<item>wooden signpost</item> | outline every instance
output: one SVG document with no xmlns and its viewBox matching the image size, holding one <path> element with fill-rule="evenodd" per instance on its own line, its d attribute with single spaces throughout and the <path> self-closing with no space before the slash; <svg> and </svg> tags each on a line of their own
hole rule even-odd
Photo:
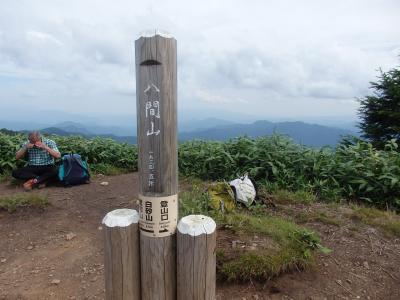
<svg viewBox="0 0 400 300">
<path fill-rule="evenodd" d="M 138 163 L 140 183 L 139 196 L 141 271 L 141 294 L 143 300 L 167 299 L 176 300 L 176 230 L 178 214 L 178 196 L 177 133 L 177 44 L 175 39 L 169 35 L 154 31 L 143 35 L 135 41 L 136 81 L 137 108 Z"/>
<path fill-rule="evenodd" d="M 177 240 L 178 194 L 177 111 L 177 42 L 172 36 L 156 31 L 141 35 L 135 42 L 136 82 L 137 108 L 139 188 L 139 213 L 130 209 L 118 209 L 107 214 L 103 221 L 105 228 L 105 284 L 106 299 L 125 300 L 182 300 L 215 300 L 215 281 L 216 261 L 215 257 L 216 239 L 216 224 L 209 216 L 193 215 L 183 217 L 178 226 L 178 243 Z"/>
</svg>

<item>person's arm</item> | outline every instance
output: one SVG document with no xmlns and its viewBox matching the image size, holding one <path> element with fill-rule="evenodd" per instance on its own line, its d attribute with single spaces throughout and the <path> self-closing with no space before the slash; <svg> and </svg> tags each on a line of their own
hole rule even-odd
<svg viewBox="0 0 400 300">
<path fill-rule="evenodd" d="M 46 148 L 45 148 L 49 153 L 52 156 L 57 159 L 61 157 L 61 155 L 59 151 L 46 146 Z"/>
<path fill-rule="evenodd" d="M 62 157 L 61 156 L 60 152 L 58 150 L 57 146 L 54 144 L 53 148 L 52 148 L 41 142 L 39 142 L 35 143 L 36 146 L 45 150 L 52 156 L 57 159 L 58 158 Z"/>
<path fill-rule="evenodd" d="M 21 149 L 16 152 L 16 156 L 15 156 L 17 160 L 18 160 L 24 157 L 25 156 L 28 149 L 33 147 L 33 144 L 28 142 L 23 145 Z"/>
</svg>

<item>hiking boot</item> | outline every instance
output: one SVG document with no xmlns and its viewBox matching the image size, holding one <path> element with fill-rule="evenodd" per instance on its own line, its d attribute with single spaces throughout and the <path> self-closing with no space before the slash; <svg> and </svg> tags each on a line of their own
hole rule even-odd
<svg viewBox="0 0 400 300">
<path fill-rule="evenodd" d="M 35 183 L 35 179 L 31 179 L 27 181 L 23 184 L 24 189 L 27 190 L 32 190 Z"/>
</svg>

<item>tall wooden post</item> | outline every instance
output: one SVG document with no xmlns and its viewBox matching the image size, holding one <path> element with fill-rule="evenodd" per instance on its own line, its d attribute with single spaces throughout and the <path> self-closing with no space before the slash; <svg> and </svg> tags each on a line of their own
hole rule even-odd
<svg viewBox="0 0 400 300">
<path fill-rule="evenodd" d="M 178 205 L 177 124 L 177 42 L 172 36 L 155 31 L 143 35 L 135 41 L 136 81 L 137 109 L 137 129 L 139 160 L 138 164 L 140 181 L 139 196 L 141 270 L 141 288 L 143 300 L 169 299 L 176 300 L 176 233 Z"/>
</svg>

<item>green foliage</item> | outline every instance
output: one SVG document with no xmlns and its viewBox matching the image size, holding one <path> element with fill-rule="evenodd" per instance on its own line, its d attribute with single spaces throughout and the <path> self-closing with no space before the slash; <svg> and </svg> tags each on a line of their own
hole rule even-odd
<svg viewBox="0 0 400 300">
<path fill-rule="evenodd" d="M 377 82 L 371 82 L 371 88 L 374 92 L 374 96 L 367 96 L 360 100 L 360 105 L 359 114 L 361 118 L 360 128 L 364 131 L 364 136 L 373 142 L 376 147 L 383 147 L 385 143 L 393 139 L 400 140 L 400 68 L 398 68 L 385 72 L 380 71 L 381 73 Z"/>
<path fill-rule="evenodd" d="M 201 190 L 200 186 L 194 185 L 190 191 L 183 191 L 179 193 L 179 214 L 180 218 L 192 214 L 199 214 L 208 215 L 208 207 L 210 199 L 208 193 Z"/>
<path fill-rule="evenodd" d="M 89 139 L 77 136 L 60 137 L 62 136 L 51 135 L 49 138 L 55 141 L 61 153 L 79 153 L 83 158 L 87 160 L 92 171 L 105 174 L 117 174 L 126 171 L 133 171 L 137 169 L 137 147 L 124 143 L 118 143 L 110 139 L 99 138 Z M 11 135 L 0 132 L 0 174 L 3 174 L 18 166 L 22 166 L 25 162 L 15 160 L 15 152 L 20 149 L 22 143 L 27 139 L 25 135 L 19 134 L 15 134 Z"/>
<path fill-rule="evenodd" d="M 375 149 L 372 144 L 359 140 L 346 139 L 334 150 L 329 148 L 315 149 L 296 144 L 284 136 L 275 135 L 256 139 L 243 137 L 224 142 L 206 141 L 192 141 L 181 143 L 179 147 L 179 169 L 182 176 L 202 178 L 204 180 L 230 180 L 247 172 L 256 183 L 271 192 L 287 190 L 295 193 L 287 199 L 296 202 L 313 202 L 315 197 L 322 200 L 338 201 L 344 199 L 362 201 L 381 207 L 389 207 L 400 209 L 400 154 L 397 142 L 393 140 L 388 141 L 382 150 Z M 109 139 L 98 138 L 90 139 L 79 137 L 69 137 L 51 136 L 57 143 L 61 153 L 75 152 L 80 154 L 87 160 L 92 171 L 107 174 L 116 174 L 137 169 L 137 147 L 133 145 L 121 144 Z M 17 166 L 24 165 L 23 161 L 15 162 L 15 154 L 26 137 L 20 134 L 12 135 L 0 133 L 0 174 L 5 174 Z"/>
<path fill-rule="evenodd" d="M 48 205 L 48 201 L 47 197 L 41 194 L 33 193 L 19 193 L 15 194 L 6 196 L 0 196 L 0 209 L 8 210 L 9 212 L 13 212 L 21 207 L 33 207 L 42 208 Z"/>
<path fill-rule="evenodd" d="M 124 143 L 118 143 L 111 139 L 101 138 L 87 139 L 77 136 L 62 137 L 53 135 L 50 138 L 56 142 L 61 153 L 69 153 L 71 152 L 78 153 L 87 160 L 92 169 L 97 165 L 110 165 L 114 167 L 131 171 L 137 170 L 137 147 Z"/>
<path fill-rule="evenodd" d="M 226 146 L 223 142 L 209 141 L 189 141 L 179 145 L 179 170 L 186 176 L 190 176 L 199 177 L 203 179 L 209 179 L 213 180 L 221 178 L 227 178 L 231 175 L 233 170 L 237 167 L 235 162 L 230 153 L 226 152 Z"/>
<path fill-rule="evenodd" d="M 348 146 L 342 146 L 337 149 L 335 155 L 336 164 L 335 175 L 335 180 L 342 191 L 342 196 L 348 199 L 360 199 L 368 203 L 374 204 L 383 208 L 388 205 L 392 207 L 400 208 L 400 154 L 397 150 L 398 144 L 392 140 L 387 143 L 384 150 L 376 150 L 370 143 L 360 142 L 354 145 Z"/>
<path fill-rule="evenodd" d="M 20 149 L 23 139 L 23 135 L 13 135 L 3 134 L 3 129 L 0 133 L 0 174 L 4 174 L 5 172 L 9 171 L 18 166 L 22 166 L 24 164 L 21 161 L 17 163 L 15 159 L 15 153 Z"/>
<path fill-rule="evenodd" d="M 230 281 L 250 281 L 255 279 L 261 281 L 268 280 L 279 275 L 279 274 L 296 269 L 298 270 L 303 269 L 309 264 L 302 258 L 297 262 L 295 257 L 290 258 L 285 253 L 284 257 L 288 258 L 288 262 L 282 265 L 281 256 L 273 256 L 266 253 L 247 252 L 240 255 L 239 257 L 222 263 L 218 271 L 218 276 Z"/>
<path fill-rule="evenodd" d="M 179 166 L 182 174 L 212 180 L 228 180 L 246 172 L 260 185 L 265 186 L 271 193 L 280 189 L 292 191 L 306 191 L 305 199 L 313 194 L 320 199 L 338 201 L 342 198 L 372 203 L 380 207 L 388 206 L 400 209 L 400 155 L 398 151 L 398 144 L 393 140 L 387 142 L 383 150 L 378 150 L 369 143 L 359 140 L 339 145 L 336 151 L 329 148 L 313 149 L 296 144 L 286 137 L 275 136 L 252 139 L 244 137 L 235 139 L 225 143 L 215 142 L 193 141 L 181 144 L 179 151 Z"/>
<path fill-rule="evenodd" d="M 300 227 L 292 222 L 281 218 L 268 216 L 256 216 L 249 214 L 238 212 L 221 216 L 217 219 L 218 223 L 223 224 L 237 233 L 249 236 L 256 234 L 269 238 L 267 249 L 260 248 L 256 250 L 240 253 L 230 258 L 222 257 L 218 263 L 219 275 L 228 280 L 236 280 L 245 281 L 255 279 L 262 280 L 269 279 L 287 271 L 302 269 L 310 265 L 313 260 L 312 252 L 317 249 L 328 254 L 330 250 L 321 246 L 318 236 L 312 232 Z"/>
<path fill-rule="evenodd" d="M 257 202 L 256 202 L 251 205 L 251 206 L 244 208 L 243 209 L 247 210 L 253 215 L 257 216 L 261 216 L 265 215 L 268 208 L 267 207 L 265 204 Z"/>
<path fill-rule="evenodd" d="M 309 250 L 316 250 L 316 249 L 320 250 L 320 251 L 325 254 L 329 254 L 333 251 L 321 245 L 318 236 L 314 234 L 314 232 L 303 229 L 304 230 L 299 230 L 294 232 L 294 238 L 299 242 L 304 245 L 305 249 L 304 255 L 307 256 L 311 256 L 311 251 Z"/>
<path fill-rule="evenodd" d="M 235 212 L 223 214 L 219 211 L 212 210 L 209 206 L 209 196 L 195 184 L 190 190 L 181 192 L 179 196 L 180 206 L 180 217 L 190 214 L 196 214 L 211 215 L 218 225 L 234 232 L 236 237 L 248 239 L 256 235 L 266 242 L 255 249 L 244 251 L 240 249 L 234 250 L 230 248 L 216 249 L 218 276 L 223 279 L 244 281 L 257 279 L 264 280 L 274 277 L 284 272 L 305 268 L 313 262 L 312 251 L 318 249 L 322 251 L 326 249 L 320 245 L 318 236 L 292 222 L 278 217 L 273 217 L 265 215 L 265 206 L 259 204 L 254 206 L 254 209 L 239 209 Z"/>
<path fill-rule="evenodd" d="M 293 192 L 285 190 L 278 190 L 274 192 L 273 191 L 273 196 L 274 200 L 276 203 L 287 204 L 304 204 L 308 205 L 313 203 L 317 201 L 317 197 L 312 193 L 305 191 L 300 190 Z"/>
</svg>

